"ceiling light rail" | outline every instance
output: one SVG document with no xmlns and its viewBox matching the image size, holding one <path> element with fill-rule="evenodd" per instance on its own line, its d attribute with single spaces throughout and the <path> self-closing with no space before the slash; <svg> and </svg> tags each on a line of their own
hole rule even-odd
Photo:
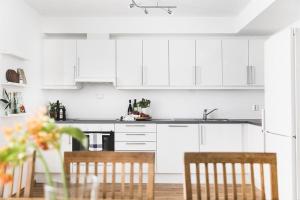
<svg viewBox="0 0 300 200">
<path fill-rule="evenodd" d="M 171 6 L 165 5 L 160 5 L 159 6 L 158 1 L 156 5 L 150 6 L 146 6 L 136 3 L 136 1 L 134 0 L 130 0 L 133 2 L 131 3 L 130 3 L 129 7 L 132 8 L 136 7 L 142 9 L 144 9 L 144 13 L 147 14 L 149 14 L 149 9 L 160 9 L 165 10 L 168 14 L 172 14 L 173 13 L 172 9 L 176 9 L 177 7 L 178 6 L 169 5 Z"/>
</svg>

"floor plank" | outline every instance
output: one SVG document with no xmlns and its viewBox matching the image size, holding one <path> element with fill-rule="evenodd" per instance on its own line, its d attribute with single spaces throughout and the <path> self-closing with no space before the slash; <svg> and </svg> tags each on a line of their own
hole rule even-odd
<svg viewBox="0 0 300 200">
<path fill-rule="evenodd" d="M 155 184 L 155 199 L 162 200 L 182 200 L 183 198 L 183 186 L 180 184 Z M 42 197 L 44 196 L 43 191 L 43 184 L 39 183 L 36 183 L 33 189 L 33 197 Z M 247 199 L 252 199 L 251 192 L 251 186 L 247 184 L 246 188 L 247 194 Z M 219 188 L 219 199 L 224 199 L 223 194 L 223 185 L 219 185 L 218 190 Z M 229 199 L 233 199 L 232 191 L 233 191 L 232 187 L 230 184 L 228 187 L 229 197 Z M 211 199 L 214 199 L 214 185 L 210 185 Z M 239 185 L 237 189 L 238 193 L 238 199 L 241 199 L 241 186 Z M 261 199 L 259 195 L 259 190 L 257 190 L 256 195 L 257 193 L 256 199 Z M 205 194 L 205 187 L 201 188 L 203 194 Z M 203 195 L 203 198 L 206 199 L 206 195 Z M 145 185 L 144 187 L 144 191 L 146 189 Z M 135 191 L 137 191 L 137 187 L 136 186 Z M 129 185 L 127 188 L 129 191 Z M 196 191 L 194 187 L 193 189 L 195 191 Z M 118 186 L 115 188 L 118 189 Z"/>
</svg>

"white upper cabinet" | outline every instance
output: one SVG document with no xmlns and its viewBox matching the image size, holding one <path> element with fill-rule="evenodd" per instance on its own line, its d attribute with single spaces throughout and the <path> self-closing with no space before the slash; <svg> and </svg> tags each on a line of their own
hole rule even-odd
<svg viewBox="0 0 300 200">
<path fill-rule="evenodd" d="M 142 41 L 140 40 L 118 40 L 117 43 L 116 57 L 117 67 L 117 86 L 142 86 Z"/>
<path fill-rule="evenodd" d="M 240 124 L 200 124 L 200 152 L 241 152 L 243 148 L 242 147 L 242 125 Z"/>
<path fill-rule="evenodd" d="M 221 86 L 222 84 L 222 57 L 221 40 L 208 39 L 205 39 L 201 40 L 197 40 L 196 43 L 196 84 L 199 86 Z"/>
<path fill-rule="evenodd" d="M 78 76 L 76 81 L 81 82 L 112 82 L 115 78 L 115 41 L 109 40 L 77 40 L 77 52 Z"/>
<path fill-rule="evenodd" d="M 249 72 L 250 70 L 248 64 L 248 40 L 244 39 L 224 39 L 226 40 L 222 40 L 223 60 L 223 85 L 226 86 L 247 86 L 249 82 Z"/>
<path fill-rule="evenodd" d="M 251 85 L 258 86 L 263 86 L 264 84 L 264 41 L 266 40 L 260 39 L 257 39 L 253 40 L 249 40 L 249 61 L 250 73 L 249 82 Z"/>
<path fill-rule="evenodd" d="M 193 40 L 170 40 L 169 43 L 169 52 L 170 74 L 170 85 L 173 86 L 195 86 L 196 81 L 195 70 L 196 72 L 195 55 L 195 41 Z"/>
<path fill-rule="evenodd" d="M 168 41 L 166 40 L 144 40 L 143 43 L 143 85 L 146 86 L 168 86 L 169 84 L 169 73 L 168 52 Z"/>
<path fill-rule="evenodd" d="M 76 40 L 56 40 L 50 39 L 48 40 L 44 40 L 43 57 L 43 87 L 54 87 L 75 86 L 76 68 Z"/>
</svg>

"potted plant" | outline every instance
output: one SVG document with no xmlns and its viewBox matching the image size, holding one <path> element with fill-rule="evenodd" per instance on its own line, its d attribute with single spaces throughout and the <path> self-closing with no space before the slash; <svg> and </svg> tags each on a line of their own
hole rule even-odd
<svg viewBox="0 0 300 200">
<path fill-rule="evenodd" d="M 4 88 L 3 91 L 3 97 L 4 98 L 0 99 L 1 102 L 5 104 L 4 106 L 5 114 L 5 115 L 9 115 L 7 114 L 11 113 L 12 102 L 12 98 L 11 97 Z"/>
<path fill-rule="evenodd" d="M 50 118 L 55 119 L 56 115 L 56 103 L 53 103 L 49 102 L 48 108 L 49 116 Z"/>
<path fill-rule="evenodd" d="M 58 189 L 62 191 L 62 196 L 52 192 L 57 190 L 53 190 L 50 194 L 45 190 L 45 198 L 51 200 L 62 199 L 66 200 L 70 199 L 70 195 L 69 191 L 70 189 L 64 169 L 64 165 L 61 150 L 61 139 L 63 135 L 68 135 L 79 141 L 84 147 L 87 147 L 87 138 L 83 132 L 78 128 L 58 126 L 53 119 L 49 118 L 46 114 L 46 108 L 35 116 L 29 119 L 25 125 L 16 124 L 14 127 L 9 127 L 3 128 L 3 133 L 7 141 L 7 145 L 0 148 L 0 183 L 5 184 L 12 181 L 13 177 L 10 171 L 5 169 L 9 167 L 14 167 L 22 165 L 33 151 L 36 151 L 37 158 L 40 160 L 45 170 L 46 182 L 45 188 L 56 188 L 55 182 L 49 170 L 47 159 L 43 156 L 42 151 L 55 150 L 58 154 L 60 159 L 59 162 L 61 166 L 61 181 L 62 185 Z"/>
<path fill-rule="evenodd" d="M 141 109 L 141 113 L 146 115 L 149 116 L 150 114 L 149 108 L 151 103 L 151 101 L 147 99 L 142 98 L 142 100 L 138 102 L 138 105 Z"/>
</svg>

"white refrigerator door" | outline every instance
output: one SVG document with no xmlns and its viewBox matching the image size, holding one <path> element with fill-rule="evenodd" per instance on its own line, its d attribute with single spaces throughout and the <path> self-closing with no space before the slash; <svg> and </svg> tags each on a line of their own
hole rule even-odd
<svg viewBox="0 0 300 200">
<path fill-rule="evenodd" d="M 296 140 L 292 137 L 282 136 L 266 133 L 266 152 L 271 152 L 277 154 L 277 165 L 278 181 L 279 195 L 279 199 L 292 200 L 296 199 L 296 188 L 295 165 L 295 142 Z"/>
<path fill-rule="evenodd" d="M 293 108 L 292 99 L 293 101 L 293 94 L 292 87 L 293 81 L 292 77 L 293 65 L 293 52 L 292 29 L 287 29 L 269 38 L 265 43 L 265 130 L 270 132 L 279 134 L 283 135 L 292 136 L 295 134 L 293 130 L 293 119 L 294 117 L 292 112 Z"/>
</svg>

